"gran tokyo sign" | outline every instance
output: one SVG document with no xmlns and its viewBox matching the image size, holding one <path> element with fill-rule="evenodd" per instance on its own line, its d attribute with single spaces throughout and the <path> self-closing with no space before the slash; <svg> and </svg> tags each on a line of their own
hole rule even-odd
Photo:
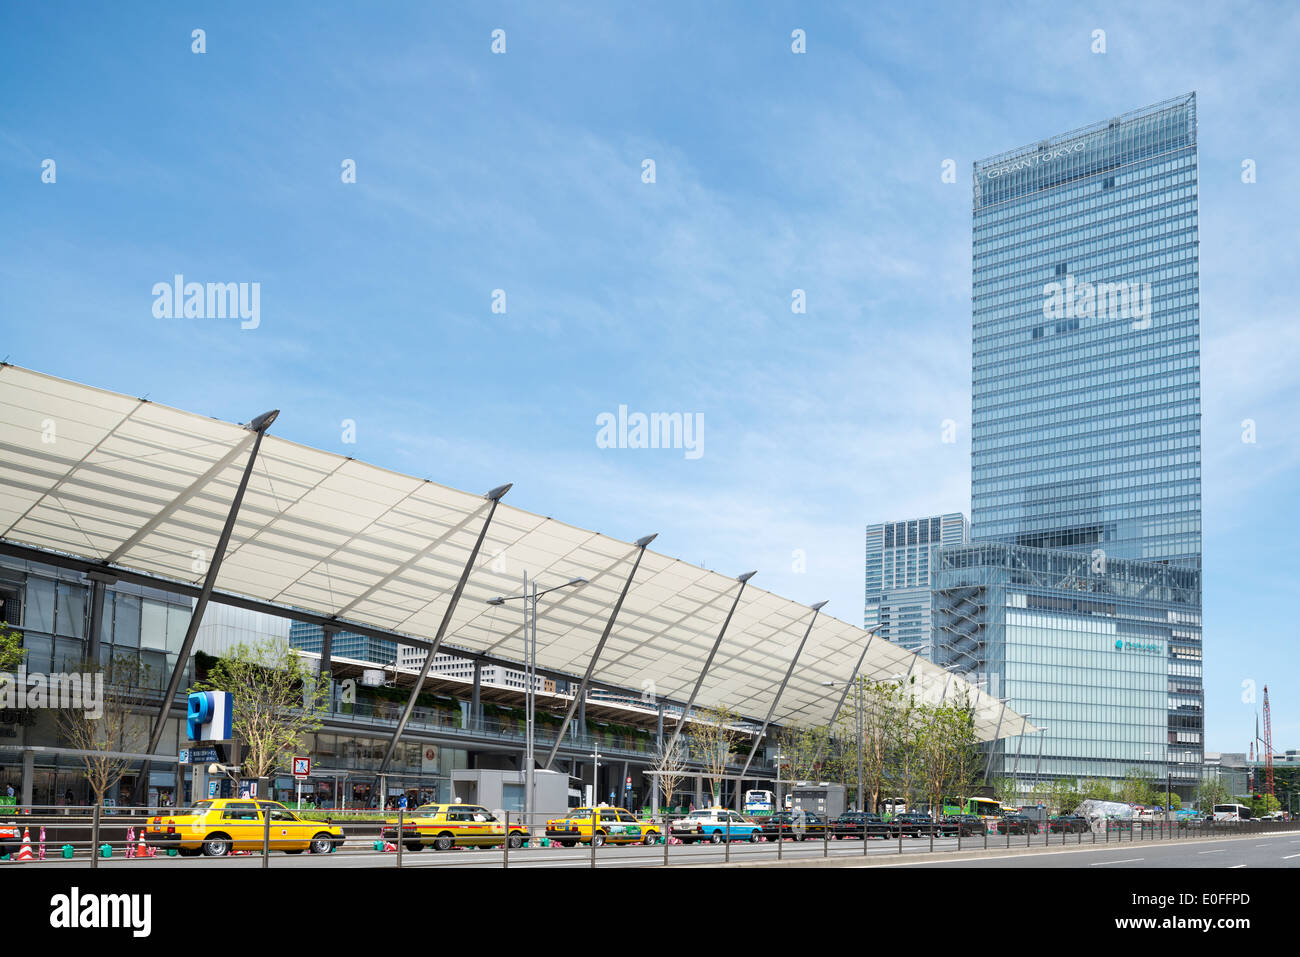
<svg viewBox="0 0 1300 957">
<path fill-rule="evenodd" d="M 1126 641 L 1122 639 L 1116 639 L 1114 646 L 1116 650 L 1161 653 L 1163 650 L 1158 642 L 1148 642 Z"/>
<path fill-rule="evenodd" d="M 1078 153 L 1086 149 L 1087 141 L 1080 140 L 1075 142 L 1043 150 L 1022 157 L 1002 165 L 985 170 L 984 175 L 986 179 L 996 178 L 1011 172 L 1049 162 Z"/>
</svg>

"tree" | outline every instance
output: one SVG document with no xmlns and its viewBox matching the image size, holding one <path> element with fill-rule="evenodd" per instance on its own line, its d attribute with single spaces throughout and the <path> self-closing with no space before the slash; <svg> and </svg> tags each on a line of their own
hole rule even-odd
<svg viewBox="0 0 1300 957">
<path fill-rule="evenodd" d="M 1126 803 L 1147 806 L 1163 802 L 1163 789 L 1159 790 L 1161 797 L 1157 800 L 1157 791 L 1154 780 L 1136 768 L 1130 768 L 1120 786 L 1119 800 Z"/>
<path fill-rule="evenodd" d="M 685 776 L 686 760 L 685 746 L 679 736 L 675 741 L 670 738 L 660 742 L 655 751 L 653 768 L 657 771 L 656 780 L 664 798 L 665 811 L 671 811 L 673 797 Z"/>
<path fill-rule="evenodd" d="M 734 726 L 739 719 L 737 715 L 725 708 L 705 708 L 696 710 L 691 719 L 690 729 L 687 734 L 692 754 L 704 767 L 705 775 L 710 782 L 714 805 L 721 802 L 721 789 L 732 752 L 743 736 Z"/>
<path fill-rule="evenodd" d="M 901 701 L 901 694 L 897 685 L 887 682 L 874 682 L 864 677 L 858 677 L 862 688 L 851 690 L 845 700 L 845 708 L 838 723 L 837 736 L 852 743 L 852 754 L 845 754 L 845 764 L 853 768 L 853 785 L 857 784 L 859 701 L 860 696 L 862 743 L 862 781 L 865 807 L 860 809 L 874 811 L 878 806 L 886 783 L 889 764 L 890 729 L 896 718 L 896 711 Z"/>
<path fill-rule="evenodd" d="M 830 730 L 823 726 L 812 727 L 792 725 L 778 735 L 778 749 L 781 756 L 780 767 L 784 781 L 817 780 L 822 777 L 823 760 L 831 742 Z"/>
<path fill-rule="evenodd" d="M 1107 779 L 1096 778 L 1085 781 L 1079 790 L 1080 800 L 1116 801 L 1117 797 L 1113 784 Z"/>
<path fill-rule="evenodd" d="M 1203 813 L 1211 813 L 1215 804 L 1234 803 L 1235 799 L 1229 789 L 1221 780 L 1217 778 L 1203 778 L 1198 784 L 1194 793 L 1194 799 L 1197 809 Z"/>
<path fill-rule="evenodd" d="M 233 697 L 232 732 L 244 745 L 244 769 L 247 777 L 268 778 L 276 768 L 285 766 L 285 758 L 302 749 L 305 735 L 321 727 L 320 712 L 328 701 L 328 688 L 284 640 L 272 638 L 250 644 L 236 644 L 209 669 L 207 680 L 196 685 L 193 690 L 216 690 L 230 692 Z"/>
<path fill-rule="evenodd" d="M 87 782 L 94 796 L 94 804 L 102 804 L 105 794 L 110 794 L 126 770 L 134 764 L 134 759 L 125 755 L 142 753 L 147 745 L 149 728 L 143 712 L 149 703 L 142 690 L 150 687 L 150 668 L 135 655 L 118 653 L 104 665 L 86 660 L 81 666 L 83 688 L 88 680 L 100 686 L 96 693 L 100 703 L 99 714 L 76 708 L 59 710 L 58 728 L 68 747 L 85 753 L 80 756 Z"/>
<path fill-rule="evenodd" d="M 21 663 L 26 651 L 21 647 L 22 637 L 20 632 L 11 628 L 7 622 L 0 622 L 0 688 L 9 680 L 4 675 L 15 671 Z"/>
<path fill-rule="evenodd" d="M 1001 804 L 1010 806 L 1018 803 L 1019 793 L 1015 779 L 1008 777 L 994 778 L 992 785 L 995 797 Z"/>
<path fill-rule="evenodd" d="M 890 789 L 896 797 L 910 807 L 912 803 L 912 795 L 921 772 L 922 752 L 920 709 L 914 694 L 900 688 L 900 700 L 894 710 L 894 719 L 889 725 L 889 749 L 892 756 L 889 779 Z M 913 677 L 909 683 L 916 682 Z"/>
</svg>

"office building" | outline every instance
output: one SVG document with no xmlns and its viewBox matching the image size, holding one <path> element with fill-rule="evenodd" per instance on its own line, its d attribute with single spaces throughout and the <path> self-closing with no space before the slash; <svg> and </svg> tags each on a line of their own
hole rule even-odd
<svg viewBox="0 0 1300 957">
<path fill-rule="evenodd" d="M 974 166 L 972 488 L 970 544 L 940 549 L 934 575 L 936 660 L 958 673 L 970 674 L 1045 731 L 1033 740 L 1008 739 L 995 749 L 995 773 L 1016 777 L 1024 787 L 1044 777 L 1120 777 L 1133 768 L 1187 792 L 1195 783 L 1202 757 L 1200 417 L 1196 99 L 1192 93 L 977 162 Z"/>
<path fill-rule="evenodd" d="M 864 609 L 864 628 L 879 626 L 876 636 L 931 658 L 931 557 L 936 546 L 962 544 L 967 538 L 967 522 L 960 512 L 928 517 L 867 525 L 866 533 L 866 585 Z"/>
</svg>

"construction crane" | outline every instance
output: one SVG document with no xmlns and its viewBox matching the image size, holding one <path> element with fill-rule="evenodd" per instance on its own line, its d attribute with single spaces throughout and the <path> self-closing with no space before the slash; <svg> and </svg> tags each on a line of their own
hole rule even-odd
<svg viewBox="0 0 1300 957">
<path fill-rule="evenodd" d="M 1265 754 L 1265 792 L 1269 798 L 1274 797 L 1273 748 L 1271 733 L 1271 716 L 1267 685 L 1263 689 L 1263 713 L 1264 731 L 1263 746 Z"/>
</svg>

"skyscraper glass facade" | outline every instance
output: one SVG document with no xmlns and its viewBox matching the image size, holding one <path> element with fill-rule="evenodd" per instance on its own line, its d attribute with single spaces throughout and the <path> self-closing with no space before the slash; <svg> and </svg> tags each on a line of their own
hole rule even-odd
<svg viewBox="0 0 1300 957">
<path fill-rule="evenodd" d="M 331 644 L 331 656 L 384 665 L 397 664 L 398 647 L 396 642 L 340 631 L 334 635 Z M 295 621 L 291 623 L 289 639 L 291 646 L 303 651 L 319 654 L 323 652 L 324 634 L 320 625 Z"/>
<path fill-rule="evenodd" d="M 864 610 L 864 628 L 880 626 L 877 635 L 912 651 L 931 657 L 931 562 L 934 549 L 939 545 L 956 545 L 966 541 L 967 523 L 961 512 L 942 515 L 868 525 L 866 531 L 866 584 Z"/>
<path fill-rule="evenodd" d="M 997 540 L 1038 547 L 1101 550 L 1111 557 L 1200 565 L 1200 415 L 1196 113 L 1194 95 L 1190 95 L 974 164 L 973 264 L 972 540 Z"/>
<path fill-rule="evenodd" d="M 973 205 L 973 348 L 971 545 L 941 549 L 934 562 L 934 638 L 937 660 L 956 671 L 973 674 L 1045 732 L 1031 740 L 1007 739 L 994 765 L 1026 788 L 1035 777 L 1122 776 L 1132 768 L 1175 785 L 1194 783 L 1202 756 L 1200 426 L 1196 104 L 1190 94 L 975 163 Z"/>
</svg>

